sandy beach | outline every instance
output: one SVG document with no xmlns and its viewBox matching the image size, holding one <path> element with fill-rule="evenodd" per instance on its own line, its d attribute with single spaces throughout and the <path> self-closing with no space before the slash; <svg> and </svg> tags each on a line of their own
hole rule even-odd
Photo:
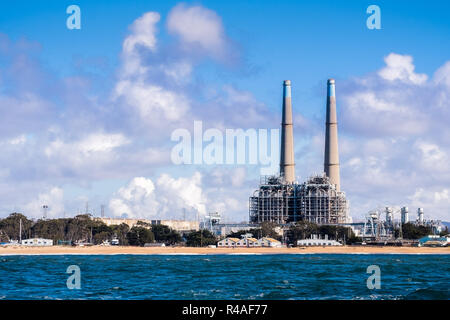
<svg viewBox="0 0 450 320">
<path fill-rule="evenodd" d="M 450 247 L 384 247 L 362 246 L 322 247 L 275 248 L 205 248 L 183 247 L 142 247 L 120 246 L 99 246 L 77 247 L 58 246 L 46 247 L 0 246 L 0 255 L 62 255 L 67 254 L 90 255 L 139 254 L 223 254 L 315 254 L 319 253 L 338 254 L 450 254 Z"/>
</svg>

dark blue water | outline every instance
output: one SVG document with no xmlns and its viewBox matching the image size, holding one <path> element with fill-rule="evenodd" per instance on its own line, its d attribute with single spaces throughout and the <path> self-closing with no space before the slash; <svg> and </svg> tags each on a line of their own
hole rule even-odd
<svg viewBox="0 0 450 320">
<path fill-rule="evenodd" d="M 351 255 L 313 254 L 306 255 L 107 255 L 11 256 L 0 256 L 0 299 L 446 299 L 450 299 L 450 255 Z M 370 275 L 366 272 L 368 265 L 379 265 L 381 272 L 381 289 L 368 290 L 366 283 L 367 279 Z M 66 283 L 69 276 L 65 271 L 69 265 L 79 265 L 81 272 L 81 289 L 68 289 Z"/>
</svg>

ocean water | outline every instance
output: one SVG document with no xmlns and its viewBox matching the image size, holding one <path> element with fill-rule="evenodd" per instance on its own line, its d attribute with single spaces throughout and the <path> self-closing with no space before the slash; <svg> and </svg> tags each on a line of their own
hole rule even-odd
<svg viewBox="0 0 450 320">
<path fill-rule="evenodd" d="M 450 255 L 348 255 L 326 254 L 304 254 L 300 255 L 59 255 L 33 256 L 0 256 L 0 299 L 167 299 L 370 299 L 450 299 Z M 366 282 L 370 274 L 366 272 L 369 265 L 378 265 L 381 272 L 381 289 L 368 290 Z M 81 289 L 68 289 L 66 282 L 71 274 L 65 273 L 69 265 L 79 265 Z"/>
</svg>

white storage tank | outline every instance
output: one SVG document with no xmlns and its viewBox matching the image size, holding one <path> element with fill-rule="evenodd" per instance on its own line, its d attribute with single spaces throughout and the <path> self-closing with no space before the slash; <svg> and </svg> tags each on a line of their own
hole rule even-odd
<svg viewBox="0 0 450 320">
<path fill-rule="evenodd" d="M 418 208 L 417 212 L 418 214 L 418 220 L 420 224 L 423 224 L 424 222 L 424 209 L 422 208 Z"/>
<path fill-rule="evenodd" d="M 409 212 L 408 207 L 402 207 L 401 210 L 401 220 L 402 224 L 408 223 L 409 221 Z"/>
</svg>

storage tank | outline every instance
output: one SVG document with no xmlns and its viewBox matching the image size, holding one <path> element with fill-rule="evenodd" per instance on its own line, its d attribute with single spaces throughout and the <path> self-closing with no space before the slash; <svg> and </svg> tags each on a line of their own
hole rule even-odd
<svg viewBox="0 0 450 320">
<path fill-rule="evenodd" d="M 423 224 L 424 222 L 424 209 L 422 208 L 418 208 L 417 212 L 418 214 L 418 220 L 420 224 Z"/>
<path fill-rule="evenodd" d="M 388 224 L 392 224 L 393 220 L 393 209 L 390 207 L 386 207 L 385 209 L 386 217 L 386 221 Z"/>
<path fill-rule="evenodd" d="M 409 221 L 409 214 L 408 207 L 402 207 L 401 210 L 401 220 L 402 224 L 408 223 Z"/>
</svg>

